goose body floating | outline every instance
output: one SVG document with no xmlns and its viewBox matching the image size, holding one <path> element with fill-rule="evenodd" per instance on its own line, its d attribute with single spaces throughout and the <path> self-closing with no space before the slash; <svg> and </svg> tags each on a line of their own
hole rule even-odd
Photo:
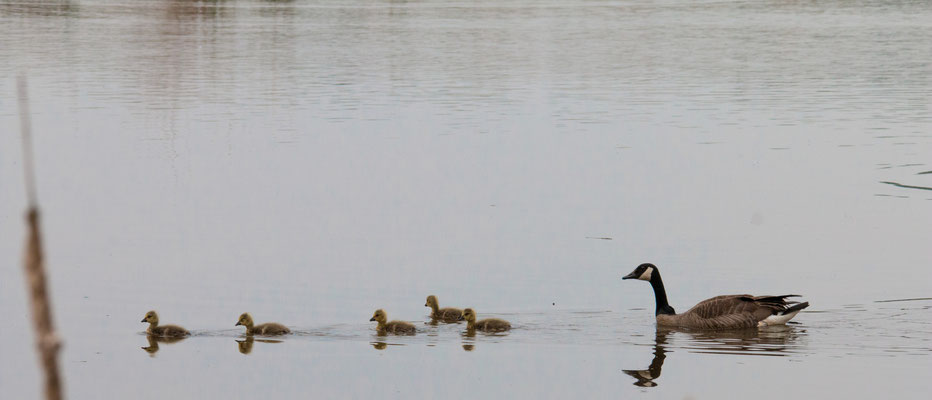
<svg viewBox="0 0 932 400">
<path fill-rule="evenodd" d="M 377 331 L 379 335 L 391 334 L 402 335 L 416 335 L 416 329 L 414 325 L 403 321 L 395 321 L 387 322 L 387 316 L 384 310 L 378 308 L 369 320 L 378 322 Z"/>
<path fill-rule="evenodd" d="M 291 333 L 290 329 L 281 324 L 272 322 L 255 325 L 251 316 L 249 313 L 242 313 L 235 326 L 246 326 L 246 336 L 259 335 L 264 335 L 268 336 L 273 335 L 281 335 Z"/>
<path fill-rule="evenodd" d="M 145 332 L 149 335 L 163 337 L 175 337 L 173 338 L 188 336 L 189 332 L 180 326 L 174 325 L 167 325 L 159 326 L 159 318 L 157 313 L 153 310 L 146 313 L 141 322 L 148 322 L 149 326 Z"/>
<path fill-rule="evenodd" d="M 437 297 L 434 294 L 427 297 L 425 306 L 431 308 L 431 319 L 438 320 L 445 322 L 456 322 L 462 320 L 463 311 L 456 308 L 439 308 Z"/>
<path fill-rule="evenodd" d="M 622 279 L 636 279 L 648 281 L 654 290 L 656 302 L 656 319 L 659 326 L 714 330 L 750 328 L 785 324 L 801 311 L 809 306 L 808 302 L 786 301 L 790 297 L 798 297 L 798 295 L 758 296 L 743 294 L 718 296 L 702 301 L 687 311 L 679 314 L 668 304 L 664 286 L 658 269 L 654 264 L 644 263 Z"/>
<path fill-rule="evenodd" d="M 490 318 L 477 321 L 476 318 L 477 316 L 475 310 L 468 308 L 463 311 L 463 319 L 467 321 L 467 331 L 478 330 L 486 332 L 503 332 L 511 329 L 510 323 L 502 319 Z"/>
</svg>

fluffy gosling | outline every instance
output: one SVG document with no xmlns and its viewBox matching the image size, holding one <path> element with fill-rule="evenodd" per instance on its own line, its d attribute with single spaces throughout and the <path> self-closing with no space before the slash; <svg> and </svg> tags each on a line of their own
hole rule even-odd
<svg viewBox="0 0 932 400">
<path fill-rule="evenodd" d="M 387 317 L 385 311 L 381 309 L 377 309 L 369 321 L 378 321 L 377 330 L 379 335 L 389 334 L 404 335 L 413 335 L 417 332 L 415 326 L 407 322 L 401 321 L 395 321 L 387 322 Z"/>
<path fill-rule="evenodd" d="M 241 325 L 246 327 L 246 336 L 259 335 L 264 335 L 268 336 L 273 335 L 281 335 L 291 333 L 290 329 L 283 325 L 278 323 L 267 323 L 255 325 L 251 316 L 249 313 L 244 313 L 240 315 L 238 322 L 234 326 L 239 326 Z"/>
<path fill-rule="evenodd" d="M 476 321 L 476 312 L 470 308 L 466 308 L 463 312 L 463 316 L 462 319 L 467 321 L 467 330 L 475 330 L 475 329 L 486 332 L 500 332 L 510 330 L 511 326 L 509 322 L 501 319 L 492 318 Z"/>
<path fill-rule="evenodd" d="M 190 333 L 182 327 L 175 325 L 169 325 L 159 326 L 159 318 L 157 313 L 153 310 L 146 313 L 141 322 L 148 322 L 149 326 L 145 332 L 149 335 L 164 337 L 181 337 L 188 336 Z"/>
<path fill-rule="evenodd" d="M 457 322 L 461 320 L 463 312 L 461 309 L 455 308 L 439 308 L 437 297 L 434 294 L 427 297 L 425 306 L 430 307 L 432 311 L 430 315 L 432 319 L 439 320 L 445 322 Z"/>
</svg>

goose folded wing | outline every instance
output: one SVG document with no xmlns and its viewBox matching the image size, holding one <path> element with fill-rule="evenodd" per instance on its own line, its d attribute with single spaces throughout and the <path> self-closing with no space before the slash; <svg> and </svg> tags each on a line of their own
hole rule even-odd
<svg viewBox="0 0 932 400">
<path fill-rule="evenodd" d="M 771 296 L 757 296 L 752 298 L 754 302 L 763 307 L 767 307 L 775 312 L 784 311 L 790 306 L 799 302 L 785 300 L 790 297 L 799 297 L 799 295 L 789 294 L 791 295 Z"/>
<path fill-rule="evenodd" d="M 752 295 L 724 295 L 705 300 L 699 303 L 684 314 L 689 314 L 713 327 L 723 327 L 756 326 L 757 322 L 766 318 L 778 309 L 775 303 L 769 302 L 760 302 Z"/>
<path fill-rule="evenodd" d="M 725 315 L 740 313 L 754 308 L 753 296 L 744 294 L 726 295 L 718 296 L 701 301 L 683 314 L 691 314 L 701 318 L 714 318 Z"/>
</svg>

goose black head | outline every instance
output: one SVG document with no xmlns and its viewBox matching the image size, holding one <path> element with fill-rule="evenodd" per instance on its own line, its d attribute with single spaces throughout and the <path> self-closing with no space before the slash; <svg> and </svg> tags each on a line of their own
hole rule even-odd
<svg viewBox="0 0 932 400">
<path fill-rule="evenodd" d="M 629 274 L 623 277 L 622 279 L 636 279 L 648 281 L 651 281 L 655 271 L 657 271 L 657 267 L 650 263 L 645 263 L 640 265 L 633 271 Z"/>
</svg>

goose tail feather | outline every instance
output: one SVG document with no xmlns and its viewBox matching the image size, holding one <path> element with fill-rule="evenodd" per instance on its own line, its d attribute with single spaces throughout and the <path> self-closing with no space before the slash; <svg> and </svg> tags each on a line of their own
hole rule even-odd
<svg viewBox="0 0 932 400">
<path fill-rule="evenodd" d="M 800 303 L 796 303 L 792 305 L 780 314 L 786 314 L 799 311 L 804 309 L 808 307 L 810 303 L 806 302 L 802 302 Z"/>
<path fill-rule="evenodd" d="M 809 306 L 809 302 L 802 302 L 800 303 L 796 303 L 788 307 L 784 310 L 776 312 L 762 321 L 758 322 L 758 326 L 783 325 L 793 318 L 802 310 Z"/>
</svg>

